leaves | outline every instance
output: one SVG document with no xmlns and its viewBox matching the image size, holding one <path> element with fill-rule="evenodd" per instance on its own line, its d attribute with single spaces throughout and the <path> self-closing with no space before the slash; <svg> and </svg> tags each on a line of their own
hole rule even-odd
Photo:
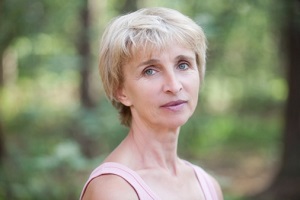
<svg viewBox="0 0 300 200">
<path fill-rule="evenodd" d="M 72 1 L 46 0 L 3 0 L 0 9 L 0 52 L 2 57 L 7 48 L 16 53 L 17 78 L 12 84 L 1 89 L 1 107 L 5 136 L 5 145 L 9 153 L 0 173 L 0 199 L 78 199 L 81 188 L 89 173 L 122 139 L 126 135 L 127 129 L 119 125 L 117 113 L 104 96 L 97 69 L 98 42 L 103 28 L 114 15 L 121 9 L 117 1 L 89 1 L 92 14 L 90 35 L 92 74 L 90 78 L 91 92 L 97 99 L 97 107 L 89 110 L 80 107 L 79 98 L 79 88 L 80 58 L 76 50 L 76 42 L 79 36 L 79 12 L 83 2 L 78 0 Z M 281 70 L 282 61 L 278 51 L 278 35 L 273 17 L 273 10 L 277 9 L 270 0 L 260 1 L 222 1 L 218 0 L 204 1 L 195 0 L 187 2 L 180 0 L 163 2 L 155 1 L 138 1 L 138 6 L 164 6 L 178 9 L 192 18 L 203 27 L 208 39 L 209 46 L 206 78 L 200 94 L 199 106 L 191 120 L 182 128 L 179 145 L 179 153 L 194 160 L 208 159 L 214 154 L 224 153 L 221 157 L 230 157 L 231 153 L 239 151 L 268 154 L 271 160 L 275 160 L 281 125 L 281 109 L 286 97 L 286 84 Z M 228 183 L 229 196 L 236 196 L 230 189 L 235 186 Z"/>
</svg>

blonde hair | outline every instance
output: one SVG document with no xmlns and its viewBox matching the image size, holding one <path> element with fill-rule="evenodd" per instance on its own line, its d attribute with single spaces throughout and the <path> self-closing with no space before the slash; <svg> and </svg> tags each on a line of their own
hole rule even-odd
<svg viewBox="0 0 300 200">
<path fill-rule="evenodd" d="M 103 84 L 103 86 L 107 96 L 114 106 L 119 111 L 121 123 L 127 126 L 130 126 L 132 118 L 130 108 L 119 102 L 116 95 L 116 91 L 121 88 L 124 80 L 123 66 L 131 59 L 135 56 L 138 51 L 142 49 L 148 51 L 150 51 L 158 48 L 162 49 L 172 42 L 188 48 L 194 51 L 196 55 L 196 59 L 199 71 L 200 81 L 201 83 L 204 79 L 206 59 L 206 39 L 201 27 L 188 17 L 175 10 L 164 8 L 145 8 L 116 18 L 112 20 L 104 32 L 102 38 L 100 48 L 99 70 Z"/>
</svg>

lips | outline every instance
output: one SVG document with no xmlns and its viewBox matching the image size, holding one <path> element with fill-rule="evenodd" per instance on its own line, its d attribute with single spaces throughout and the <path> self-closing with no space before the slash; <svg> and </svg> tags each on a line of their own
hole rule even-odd
<svg viewBox="0 0 300 200">
<path fill-rule="evenodd" d="M 184 100 L 178 100 L 176 101 L 171 101 L 161 106 L 161 107 L 168 108 L 173 108 L 180 107 L 180 106 L 185 104 L 186 103 L 188 102 Z"/>
</svg>

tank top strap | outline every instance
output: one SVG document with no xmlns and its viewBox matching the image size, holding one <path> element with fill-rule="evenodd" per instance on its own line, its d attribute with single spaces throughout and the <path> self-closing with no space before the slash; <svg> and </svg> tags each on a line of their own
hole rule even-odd
<svg viewBox="0 0 300 200">
<path fill-rule="evenodd" d="M 204 171 L 203 169 L 198 166 L 192 164 L 188 162 L 186 163 L 191 166 L 194 170 L 196 174 L 196 176 L 203 191 L 205 198 L 205 200 L 218 200 L 217 192 L 215 188 L 214 184 L 209 174 Z"/>
<path fill-rule="evenodd" d="M 127 181 L 133 188 L 137 194 L 140 200 L 158 200 L 159 198 L 153 193 L 149 187 L 142 179 L 137 173 L 125 166 L 117 163 L 111 162 L 106 162 L 101 165 L 94 170 L 91 174 L 88 180 L 84 186 L 80 197 L 80 200 L 82 199 L 85 192 L 89 184 L 93 179 L 102 175 L 109 174 L 117 175 Z"/>
</svg>

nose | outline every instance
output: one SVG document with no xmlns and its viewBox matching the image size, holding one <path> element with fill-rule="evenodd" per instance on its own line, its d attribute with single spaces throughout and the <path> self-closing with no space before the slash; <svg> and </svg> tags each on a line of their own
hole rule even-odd
<svg viewBox="0 0 300 200">
<path fill-rule="evenodd" d="M 179 78 L 179 75 L 177 74 L 173 71 L 169 72 L 166 72 L 165 76 L 164 77 L 164 89 L 163 87 L 164 92 L 169 93 L 171 93 L 176 94 L 182 90 L 182 84 Z"/>
</svg>

